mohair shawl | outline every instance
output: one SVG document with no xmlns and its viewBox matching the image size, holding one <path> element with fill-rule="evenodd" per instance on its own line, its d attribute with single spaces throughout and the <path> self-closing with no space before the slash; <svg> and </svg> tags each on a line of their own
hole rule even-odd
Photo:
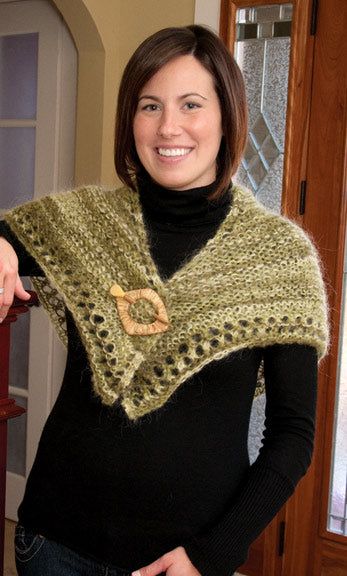
<svg viewBox="0 0 347 576">
<path fill-rule="evenodd" d="M 120 402 L 129 418 L 134 420 L 163 406 L 178 386 L 208 363 L 243 348 L 295 343 L 315 346 L 319 359 L 325 354 L 328 343 L 326 298 L 316 251 L 311 242 L 298 225 L 269 211 L 257 202 L 252 193 L 237 186 L 232 187 L 232 202 L 228 213 L 215 235 L 208 243 L 167 280 L 161 279 L 152 258 L 138 194 L 125 188 L 110 190 L 90 186 L 71 191 L 57 193 L 15 208 L 6 214 L 5 219 L 45 273 L 45 277 L 33 277 L 33 283 L 61 338 L 66 343 L 65 305 L 72 313 L 88 355 L 94 390 L 105 405 Z M 110 294 L 110 287 L 117 282 L 125 292 L 149 287 L 159 295 L 165 305 L 169 321 L 169 330 L 158 334 L 130 336 L 126 333 L 120 320 L 115 298 Z M 141 300 L 131 305 L 133 318 L 142 322 L 153 322 L 153 306 Z"/>
</svg>

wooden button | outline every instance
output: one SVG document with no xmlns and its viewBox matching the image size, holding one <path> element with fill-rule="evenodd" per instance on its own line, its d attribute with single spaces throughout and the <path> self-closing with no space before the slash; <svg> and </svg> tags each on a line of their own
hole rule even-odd
<svg viewBox="0 0 347 576">
<path fill-rule="evenodd" d="M 162 300 L 159 296 L 153 289 L 147 288 L 125 292 L 122 289 L 118 284 L 114 284 L 110 290 L 111 295 L 116 298 L 118 312 L 124 329 L 130 335 L 147 335 L 159 333 L 167 331 L 169 327 L 169 321 L 165 306 Z M 148 324 L 138 323 L 129 315 L 129 307 L 140 299 L 144 299 L 148 301 L 153 305 L 155 312 L 155 321 Z"/>
</svg>

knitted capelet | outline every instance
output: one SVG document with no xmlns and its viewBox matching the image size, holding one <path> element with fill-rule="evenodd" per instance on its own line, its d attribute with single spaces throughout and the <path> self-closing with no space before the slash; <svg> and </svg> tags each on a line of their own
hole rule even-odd
<svg viewBox="0 0 347 576">
<path fill-rule="evenodd" d="M 94 390 L 104 404 L 109 405 L 120 402 L 130 420 L 134 420 L 163 406 L 178 386 L 208 363 L 243 348 L 295 343 L 315 346 L 320 359 L 326 352 L 328 337 L 326 299 L 316 251 L 309 239 L 297 225 L 269 211 L 259 204 L 249 191 L 233 185 L 230 210 L 212 239 L 166 281 L 161 279 L 152 258 L 138 194 L 125 188 L 110 190 L 90 186 L 55 194 L 25 204 L 8 212 L 5 218 L 14 232 L 41 267 L 46 276 L 33 278 L 33 283 L 42 304 L 48 312 L 63 342 L 67 343 L 65 305 L 72 313 L 88 355 Z M 166 307 L 169 324 L 167 331 L 149 335 L 130 335 L 125 332 L 110 288 L 116 282 L 125 292 L 149 287 L 157 293 Z M 155 310 L 148 301 L 142 299 L 130 305 L 131 316 L 138 322 L 149 323 L 154 321 Z"/>
</svg>

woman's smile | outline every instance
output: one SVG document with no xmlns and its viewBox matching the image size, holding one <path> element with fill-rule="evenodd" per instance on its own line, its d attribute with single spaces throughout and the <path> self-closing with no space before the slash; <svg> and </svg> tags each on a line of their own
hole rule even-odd
<svg viewBox="0 0 347 576">
<path fill-rule="evenodd" d="M 160 147 L 158 148 L 157 149 L 157 153 L 161 156 L 168 158 L 172 158 L 183 157 L 190 153 L 192 149 L 193 148 L 178 148 L 180 147 L 170 148 Z"/>
</svg>

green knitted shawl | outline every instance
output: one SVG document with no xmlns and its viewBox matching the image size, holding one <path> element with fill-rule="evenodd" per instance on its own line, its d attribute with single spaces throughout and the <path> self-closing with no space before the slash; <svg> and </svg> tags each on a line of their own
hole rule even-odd
<svg viewBox="0 0 347 576">
<path fill-rule="evenodd" d="M 228 213 L 214 237 L 168 280 L 161 280 L 151 255 L 138 194 L 127 189 L 107 190 L 91 186 L 51 195 L 23 205 L 8 212 L 5 218 L 13 230 L 44 271 L 46 277 L 32 278 L 42 304 L 46 308 L 62 339 L 66 343 L 65 305 L 72 313 L 88 355 L 95 392 L 107 406 L 119 401 L 129 418 L 134 420 L 164 405 L 178 386 L 208 363 L 243 348 L 295 343 L 307 344 L 316 347 L 320 358 L 326 353 L 328 337 L 326 299 L 316 252 L 309 239 L 299 227 L 285 218 L 274 214 L 258 203 L 250 192 L 234 185 L 232 190 L 233 200 Z M 152 287 L 164 302 L 170 323 L 168 330 L 159 334 L 128 336 L 120 321 L 115 299 L 108 290 L 116 282 L 126 291 Z M 131 306 L 131 314 L 138 322 L 153 322 L 153 307 L 149 302 L 141 300 Z"/>
</svg>

